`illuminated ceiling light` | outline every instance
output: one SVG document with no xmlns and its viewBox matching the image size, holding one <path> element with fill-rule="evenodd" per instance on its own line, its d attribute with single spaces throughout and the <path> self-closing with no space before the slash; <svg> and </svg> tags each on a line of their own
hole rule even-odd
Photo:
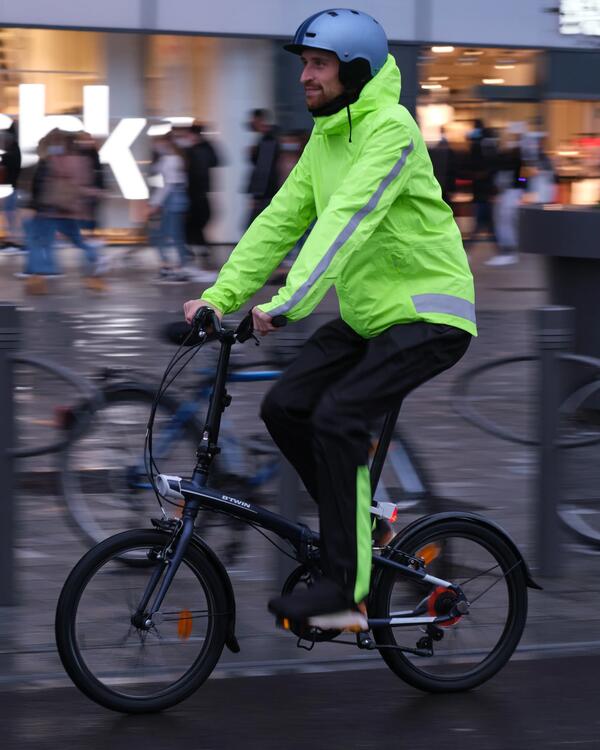
<svg viewBox="0 0 600 750">
<path fill-rule="evenodd" d="M 495 66 L 494 64 L 494 69 L 501 70 L 506 70 L 515 69 L 515 65 L 513 64 L 496 64 Z"/>
<path fill-rule="evenodd" d="M 435 84 L 431 83 L 433 84 L 421 84 L 421 88 L 427 90 L 441 90 L 442 88 L 441 84 Z"/>
<path fill-rule="evenodd" d="M 430 48 L 432 52 L 438 54 L 445 54 L 454 52 L 455 48 L 452 46 L 434 46 Z"/>
<path fill-rule="evenodd" d="M 480 56 L 484 54 L 484 52 L 480 50 L 465 50 L 463 54 L 466 56 Z"/>
<path fill-rule="evenodd" d="M 109 87 L 104 85 L 87 85 L 83 87 L 83 115 L 84 129 L 94 136 L 108 136 L 109 132 Z"/>
<path fill-rule="evenodd" d="M 431 81 L 447 81 L 449 77 L 447 76 L 428 76 L 428 80 Z"/>
<path fill-rule="evenodd" d="M 0 113 L 0 130 L 4 130 L 9 129 L 13 121 L 8 115 Z"/>
<path fill-rule="evenodd" d="M 481 81 L 486 85 L 500 85 L 505 83 L 505 79 L 501 78 L 485 78 Z"/>
<path fill-rule="evenodd" d="M 130 150 L 131 146 L 148 122 L 143 118 L 124 118 L 118 124 L 99 152 L 101 162 L 110 164 L 116 180 L 125 198 L 132 200 L 143 200 L 149 197 L 148 188 Z"/>
</svg>

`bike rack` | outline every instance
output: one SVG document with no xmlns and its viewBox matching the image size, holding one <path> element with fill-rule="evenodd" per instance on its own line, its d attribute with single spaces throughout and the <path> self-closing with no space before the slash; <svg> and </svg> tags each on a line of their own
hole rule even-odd
<svg viewBox="0 0 600 750">
<path fill-rule="evenodd" d="M 87 380 L 62 366 L 39 357 L 17 354 L 21 340 L 21 329 L 17 307 L 11 304 L 0 303 L 0 474 L 2 480 L 2 494 L 0 500 L 0 607 L 15 605 L 14 556 L 15 458 L 40 456 L 61 451 L 84 432 L 102 400 L 101 391 Z M 66 434 L 53 442 L 27 448 L 16 448 L 17 442 L 14 399 L 15 365 L 27 365 L 52 374 L 65 381 L 81 396 L 88 407 L 83 418 Z"/>
<path fill-rule="evenodd" d="M 13 378 L 12 353 L 19 348 L 20 340 L 20 330 L 19 319 L 16 306 L 0 302 L 0 475 L 2 482 L 0 537 L 0 606 L 10 606 L 15 604 L 14 587 L 15 566 L 14 561 L 14 499 L 15 481 L 13 461 L 11 453 L 15 440 L 15 419 L 13 399 Z"/>
<path fill-rule="evenodd" d="M 559 435 L 559 420 L 561 412 L 573 407 L 577 396 L 580 402 L 600 389 L 600 384 L 594 383 L 579 389 L 562 403 L 562 379 L 559 364 L 566 361 L 585 365 L 600 371 L 600 359 L 568 352 L 572 342 L 574 327 L 574 308 L 559 306 L 549 306 L 535 310 L 537 355 L 521 355 L 493 360 L 463 373 L 456 381 L 453 388 L 454 406 L 459 416 L 489 434 L 514 443 L 538 448 L 538 471 L 536 487 L 536 548 L 541 576 L 558 577 L 560 556 L 558 522 L 558 504 L 561 487 L 560 450 L 589 446 L 600 443 L 600 437 L 560 440 Z M 476 377 L 489 370 L 505 365 L 525 361 L 539 361 L 536 438 L 525 437 L 501 426 L 477 412 L 469 400 L 469 384 Z"/>
</svg>

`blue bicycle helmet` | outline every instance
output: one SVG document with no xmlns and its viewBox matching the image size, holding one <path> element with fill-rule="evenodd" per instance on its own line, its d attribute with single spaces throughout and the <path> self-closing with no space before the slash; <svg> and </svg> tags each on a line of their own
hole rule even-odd
<svg viewBox="0 0 600 750">
<path fill-rule="evenodd" d="M 306 19 L 298 28 L 291 43 L 283 46 L 287 50 L 296 54 L 301 54 L 302 50 L 307 47 L 326 50 L 336 54 L 342 65 L 358 60 L 365 60 L 368 65 L 370 77 L 374 77 L 385 64 L 388 53 L 388 44 L 386 34 L 378 22 L 368 14 L 358 11 L 344 8 L 321 11 Z"/>
</svg>

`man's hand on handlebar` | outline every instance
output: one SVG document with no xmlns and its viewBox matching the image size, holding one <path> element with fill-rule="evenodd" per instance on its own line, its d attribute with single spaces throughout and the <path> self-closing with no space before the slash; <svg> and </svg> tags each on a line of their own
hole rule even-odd
<svg viewBox="0 0 600 750">
<path fill-rule="evenodd" d="M 271 316 L 265 313 L 256 307 L 252 308 L 252 319 L 254 332 L 260 334 L 261 336 L 265 336 L 269 333 L 276 330 L 276 327 L 273 325 Z"/>
<path fill-rule="evenodd" d="M 190 300 L 184 303 L 183 308 L 186 322 L 192 324 L 195 315 L 198 309 L 205 307 L 209 307 L 213 309 L 220 322 L 222 320 L 223 314 L 220 310 L 210 303 L 201 299 L 193 299 L 195 300 Z"/>
</svg>

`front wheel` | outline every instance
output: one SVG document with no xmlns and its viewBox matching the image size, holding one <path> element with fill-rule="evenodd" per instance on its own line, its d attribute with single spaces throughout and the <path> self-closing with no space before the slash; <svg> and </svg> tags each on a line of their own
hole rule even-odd
<svg viewBox="0 0 600 750">
<path fill-rule="evenodd" d="M 55 628 L 58 650 L 65 669 L 77 687 L 94 701 L 112 710 L 130 713 L 158 712 L 185 699 L 207 679 L 219 659 L 224 645 L 228 618 L 226 594 L 212 565 L 197 547 L 189 546 L 158 613 L 153 616 L 150 624 L 134 616 L 151 579 L 157 592 L 165 567 L 160 557 L 172 538 L 166 532 L 134 529 L 109 538 L 87 553 L 74 568 L 63 587 L 57 606 Z M 119 561 L 129 555 L 144 556 L 149 564 L 140 567 L 124 566 Z"/>
<path fill-rule="evenodd" d="M 441 519 L 401 536 L 393 546 L 407 555 L 424 560 L 427 573 L 460 586 L 469 604 L 469 612 L 448 622 L 443 628 L 420 625 L 378 628 L 374 632 L 375 640 L 382 648 L 380 652 L 387 665 L 401 678 L 415 687 L 428 692 L 457 692 L 471 689 L 488 680 L 506 664 L 519 643 L 527 618 L 527 589 L 523 564 L 499 534 L 473 520 L 455 519 Z M 369 613 L 371 617 L 386 618 L 425 606 L 429 615 L 441 614 L 446 594 L 430 584 L 415 582 L 387 567 L 375 578 Z M 430 646 L 433 655 L 423 656 L 388 648 L 399 645 L 414 649 Z"/>
</svg>

